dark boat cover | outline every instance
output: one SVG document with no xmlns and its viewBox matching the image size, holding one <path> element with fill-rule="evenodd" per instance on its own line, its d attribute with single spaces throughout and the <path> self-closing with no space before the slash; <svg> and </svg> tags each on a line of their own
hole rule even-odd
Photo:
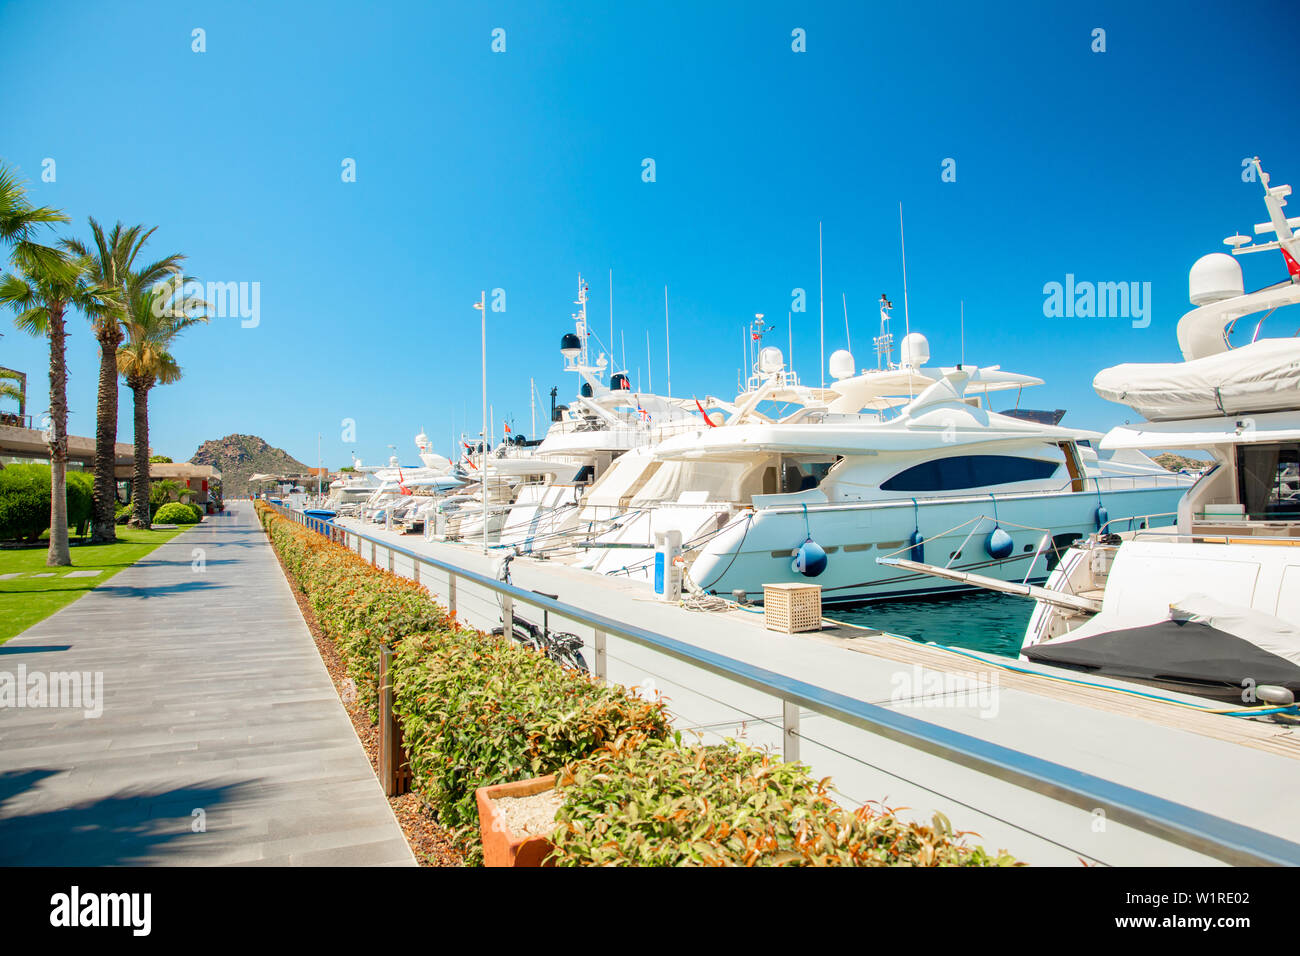
<svg viewBox="0 0 1300 956">
<path fill-rule="evenodd" d="M 1255 643 L 1201 622 L 1186 620 L 1166 620 L 1148 626 L 1106 632 L 1073 640 L 1059 640 L 1025 647 L 1021 653 L 1032 662 L 1082 670 L 1114 678 L 1137 681 L 1240 704 L 1253 702 L 1245 690 L 1262 685 L 1280 685 L 1293 691 L 1300 699 L 1300 665 L 1285 657 L 1274 654 Z"/>
</svg>

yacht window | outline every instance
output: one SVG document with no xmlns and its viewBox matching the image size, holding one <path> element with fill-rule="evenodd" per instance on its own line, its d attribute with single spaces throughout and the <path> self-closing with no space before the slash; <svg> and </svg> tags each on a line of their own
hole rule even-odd
<svg viewBox="0 0 1300 956">
<path fill-rule="evenodd" d="M 1276 443 L 1238 446 L 1238 473 L 1240 500 L 1244 506 L 1247 518 L 1258 520 L 1293 520 L 1300 517 L 1300 443 Z"/>
<path fill-rule="evenodd" d="M 937 459 L 921 463 L 905 470 L 882 483 L 880 489 L 891 491 L 920 492 L 948 491 L 1051 478 L 1059 466 L 1057 462 L 1013 456 L 995 455 L 972 455 Z"/>
</svg>

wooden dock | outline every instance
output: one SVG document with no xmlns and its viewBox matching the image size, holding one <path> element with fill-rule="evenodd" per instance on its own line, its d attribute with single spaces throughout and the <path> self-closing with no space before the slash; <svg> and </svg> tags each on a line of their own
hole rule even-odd
<svg viewBox="0 0 1300 956">
<path fill-rule="evenodd" d="M 102 674 L 102 716 L 88 717 L 82 708 L 0 708 L 0 865 L 414 865 L 414 859 L 349 721 L 250 503 L 236 502 L 232 513 L 210 517 L 74 603 L 0 647 L 0 672 Z"/>
</svg>

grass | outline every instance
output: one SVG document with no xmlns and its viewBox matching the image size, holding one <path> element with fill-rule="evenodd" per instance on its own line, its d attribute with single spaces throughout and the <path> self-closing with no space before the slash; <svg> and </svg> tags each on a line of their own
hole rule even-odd
<svg viewBox="0 0 1300 956">
<path fill-rule="evenodd" d="M 72 567 L 49 568 L 45 564 L 47 552 L 45 547 L 20 548 L 0 550 L 0 575 L 16 573 L 22 576 L 0 581 L 0 645 L 102 584 L 123 569 L 132 565 L 185 529 L 147 530 L 118 526 L 117 531 L 118 543 L 103 545 L 71 544 Z M 93 577 L 67 578 L 67 572 L 78 570 L 100 569 L 103 573 Z M 32 577 L 33 573 L 55 573 L 55 577 Z"/>
</svg>

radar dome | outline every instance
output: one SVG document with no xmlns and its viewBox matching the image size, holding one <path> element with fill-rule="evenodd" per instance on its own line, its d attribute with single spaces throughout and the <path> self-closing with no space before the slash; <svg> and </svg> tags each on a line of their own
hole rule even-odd
<svg viewBox="0 0 1300 956">
<path fill-rule="evenodd" d="M 623 373 L 616 373 L 611 376 L 610 388 L 613 390 L 630 390 L 631 386 L 630 381 L 627 375 Z"/>
<path fill-rule="evenodd" d="M 398 456 L 394 455 L 390 456 L 389 463 L 390 467 L 399 467 L 399 461 Z"/>
<path fill-rule="evenodd" d="M 782 371 L 784 367 L 784 358 L 780 348 L 769 346 L 761 349 L 758 362 L 760 371 L 764 373 L 773 373 Z"/>
<path fill-rule="evenodd" d="M 900 349 L 900 364 L 906 367 L 917 368 L 923 367 L 930 360 L 930 349 L 928 340 L 922 333 L 909 333 L 903 338 Z"/>
<path fill-rule="evenodd" d="M 594 393 L 591 384 L 584 382 L 581 386 L 580 391 L 580 395 L 585 398 L 591 398 Z"/>
<path fill-rule="evenodd" d="M 1198 259 L 1191 268 L 1189 275 L 1189 300 L 1194 305 L 1200 306 L 1242 295 L 1244 291 L 1242 271 L 1237 259 L 1226 253 L 1211 253 Z"/>
<path fill-rule="evenodd" d="M 567 333 L 562 336 L 561 343 L 561 353 L 567 358 L 576 358 L 581 352 L 581 343 L 578 337 L 575 333 Z"/>
<path fill-rule="evenodd" d="M 850 351 L 841 349 L 832 353 L 828 363 L 830 373 L 833 379 L 839 380 L 853 377 L 856 373 L 854 357 Z"/>
<path fill-rule="evenodd" d="M 417 446 L 417 448 L 424 449 L 428 447 L 430 443 L 430 440 L 426 433 L 421 432 L 416 436 L 414 440 Z"/>
</svg>

